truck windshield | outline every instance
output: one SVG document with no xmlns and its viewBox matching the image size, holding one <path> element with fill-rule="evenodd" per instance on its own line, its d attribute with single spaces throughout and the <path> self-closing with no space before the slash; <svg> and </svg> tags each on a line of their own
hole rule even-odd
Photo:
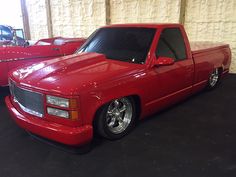
<svg viewBox="0 0 236 177">
<path fill-rule="evenodd" d="M 117 27 L 113 28 L 101 28 L 91 36 L 82 48 L 79 49 L 78 53 L 85 52 L 94 52 L 103 54 L 109 59 L 118 60 L 126 62 L 138 63 L 142 64 L 144 63 L 156 31 L 157 30 L 153 28 L 149 28 L 121 27 L 123 28 Z"/>
</svg>

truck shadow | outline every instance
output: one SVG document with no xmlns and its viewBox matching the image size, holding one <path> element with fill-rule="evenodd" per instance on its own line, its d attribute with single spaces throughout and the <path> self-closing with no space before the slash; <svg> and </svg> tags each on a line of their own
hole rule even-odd
<svg viewBox="0 0 236 177">
<path fill-rule="evenodd" d="M 8 87 L 0 87 L 0 104 L 2 105 L 4 102 L 5 97 L 10 94 L 9 89 Z"/>
</svg>

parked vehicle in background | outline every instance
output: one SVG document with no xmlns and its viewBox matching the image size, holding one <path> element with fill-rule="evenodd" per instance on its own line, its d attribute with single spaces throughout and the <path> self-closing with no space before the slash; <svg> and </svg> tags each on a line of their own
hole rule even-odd
<svg viewBox="0 0 236 177">
<path fill-rule="evenodd" d="M 73 54 L 85 41 L 85 39 L 81 38 L 67 38 L 57 37 L 55 38 L 41 39 L 31 46 L 0 46 L 0 86 L 4 86 L 8 84 L 8 72 L 13 69 L 17 67 L 31 64 L 42 61 L 48 60 L 57 57 Z"/>
<path fill-rule="evenodd" d="M 23 29 L 15 29 L 9 26 L 1 25 L 0 26 L 0 45 L 7 45 L 22 46 L 24 45 L 26 41 L 25 40 Z"/>
<path fill-rule="evenodd" d="M 93 136 L 93 131 L 106 138 L 113 140 L 125 136 L 134 126 L 137 120 L 144 118 L 193 94 L 205 88 L 212 89 L 216 87 L 222 77 L 229 72 L 231 60 L 231 52 L 228 44 L 216 43 L 193 43 L 191 48 L 183 26 L 178 24 L 125 24 L 104 27 L 96 31 L 85 43 L 76 54 L 62 58 L 57 58 L 49 61 L 45 61 L 28 67 L 18 69 L 10 73 L 10 85 L 11 95 L 4 100 L 13 118 L 19 126 L 28 131 L 48 139 L 69 145 L 81 145 L 90 142 Z"/>
</svg>

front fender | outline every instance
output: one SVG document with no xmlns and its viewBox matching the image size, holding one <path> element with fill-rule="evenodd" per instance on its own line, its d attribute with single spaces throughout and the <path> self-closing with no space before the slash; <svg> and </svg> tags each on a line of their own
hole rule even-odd
<svg viewBox="0 0 236 177">
<path fill-rule="evenodd" d="M 138 86 L 138 82 L 133 78 L 134 79 L 130 78 L 129 79 L 117 81 L 110 82 L 105 84 L 104 82 L 97 90 L 91 91 L 81 97 L 80 102 L 81 100 L 81 105 L 83 120 L 83 124 L 87 124 L 91 125 L 92 124 L 96 114 L 97 110 L 110 101 L 119 98 L 129 96 L 138 96 L 140 100 L 140 101 L 142 105 L 141 91 L 142 93 L 141 87 Z"/>
</svg>

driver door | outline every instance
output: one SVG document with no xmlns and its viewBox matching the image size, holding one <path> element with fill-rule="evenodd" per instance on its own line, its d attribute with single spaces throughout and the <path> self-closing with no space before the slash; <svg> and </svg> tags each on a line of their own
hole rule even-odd
<svg viewBox="0 0 236 177">
<path fill-rule="evenodd" d="M 174 59 L 174 64 L 166 66 L 154 66 L 151 70 L 153 77 L 153 98 L 152 103 L 156 108 L 161 109 L 182 99 L 191 94 L 191 92 L 194 74 L 194 64 L 192 58 L 188 58 L 187 55 L 186 48 L 182 34 L 180 28 L 167 28 L 162 31 L 156 50 L 156 60 L 161 57 L 168 57 Z"/>
</svg>

